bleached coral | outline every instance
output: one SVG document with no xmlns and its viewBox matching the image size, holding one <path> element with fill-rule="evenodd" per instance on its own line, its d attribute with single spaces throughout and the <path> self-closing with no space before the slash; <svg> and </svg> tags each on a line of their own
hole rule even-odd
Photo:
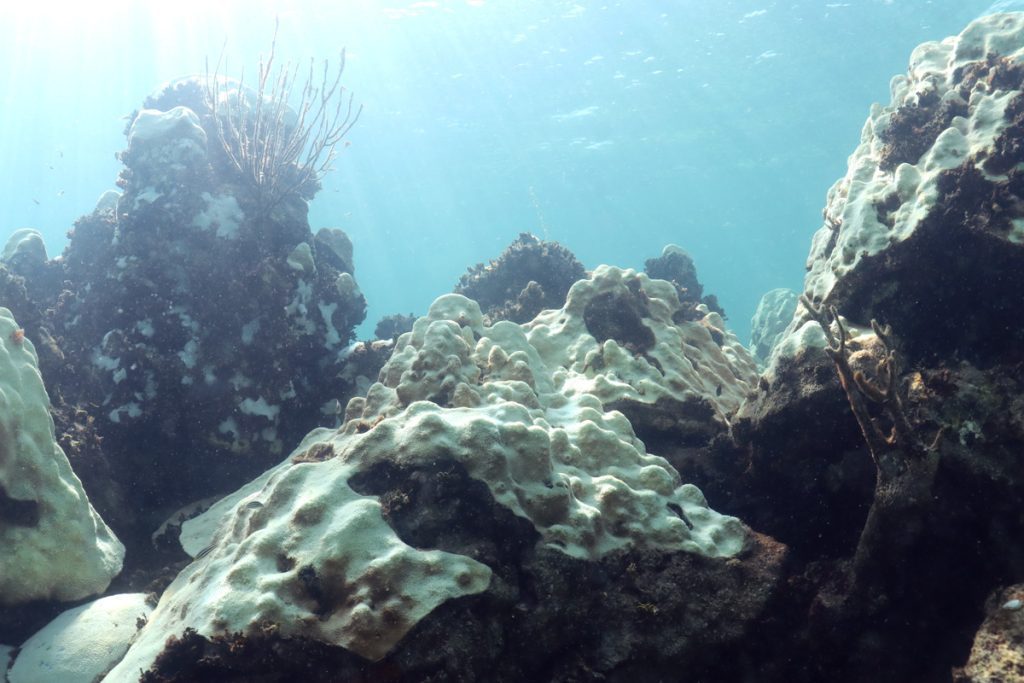
<svg viewBox="0 0 1024 683">
<path fill-rule="evenodd" d="M 578 559 L 597 560 L 617 549 L 644 547 L 716 557 L 735 555 L 744 545 L 747 531 L 738 520 L 712 511 L 698 488 L 684 483 L 667 460 L 647 452 L 623 414 L 603 404 L 629 395 L 640 402 L 670 395 L 700 397 L 726 413 L 746 388 L 754 364 L 731 335 L 716 342 L 709 327 L 722 324 L 712 313 L 704 321 L 673 323 L 674 287 L 631 271 L 602 267 L 587 281 L 574 287 L 564 310 L 546 312 L 525 326 L 503 321 L 486 327 L 478 304 L 457 294 L 442 296 L 400 341 L 368 395 L 350 401 L 342 429 L 313 431 L 286 461 L 182 526 L 183 547 L 200 558 L 170 586 L 139 641 L 107 681 L 118 681 L 150 665 L 168 637 L 190 627 L 207 636 L 228 632 L 250 633 L 262 620 L 280 625 L 281 631 L 339 645 L 373 660 L 384 656 L 411 627 L 446 600 L 487 590 L 492 569 L 469 556 L 407 546 L 385 520 L 380 498 L 355 492 L 354 479 L 385 465 L 411 471 L 451 462 L 485 485 L 496 503 L 533 525 L 542 544 Z M 636 357 L 609 338 L 600 343 L 587 331 L 606 310 L 603 297 L 610 293 L 641 297 L 649 314 L 641 320 L 658 344 Z"/>
<path fill-rule="evenodd" d="M 56 440 L 47 396 L 38 367 L 38 358 L 31 342 L 25 338 L 8 309 L 0 307 L 0 504 L 0 605 L 44 599 L 73 600 L 103 591 L 122 566 L 124 548 L 89 503 L 81 484 Z"/>
</svg>

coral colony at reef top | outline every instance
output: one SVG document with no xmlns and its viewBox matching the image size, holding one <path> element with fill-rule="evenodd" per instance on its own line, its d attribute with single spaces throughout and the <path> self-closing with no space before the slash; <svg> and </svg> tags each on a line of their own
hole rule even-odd
<svg viewBox="0 0 1024 683">
<path fill-rule="evenodd" d="M 804 292 L 770 291 L 758 309 L 750 352 L 727 328 L 714 296 L 704 294 L 691 258 L 671 244 L 641 272 L 603 265 L 588 272 L 565 247 L 523 234 L 499 258 L 473 268 L 422 317 L 390 316 L 374 341 L 351 343 L 365 310 L 348 237 L 336 228 L 309 229 L 306 208 L 333 149 L 359 113 L 332 77 L 302 95 L 331 98 L 329 110 L 291 112 L 267 63 L 254 92 L 217 75 L 174 82 L 146 100 L 129 125 L 119 187 L 76 224 L 62 259 L 48 260 L 38 232 L 21 229 L 6 242 L 0 267 L 0 638 L 0 667 L 10 681 L 658 681 L 1024 681 L 1024 296 L 1024 13 L 984 16 L 955 37 L 917 47 L 887 106 L 873 107 L 845 176 L 828 193 L 824 223 L 812 240 Z M 322 154 L 306 155 L 306 134 Z"/>
</svg>

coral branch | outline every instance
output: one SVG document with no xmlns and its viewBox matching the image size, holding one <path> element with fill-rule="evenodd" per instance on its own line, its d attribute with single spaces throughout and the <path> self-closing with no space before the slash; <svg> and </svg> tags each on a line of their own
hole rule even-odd
<svg viewBox="0 0 1024 683">
<path fill-rule="evenodd" d="M 231 166 L 254 186 L 259 212 L 265 216 L 285 197 L 296 193 L 307 199 L 312 197 L 336 156 L 336 147 L 358 121 L 362 108 L 340 83 L 346 62 L 344 49 L 335 71 L 325 59 L 321 76 L 317 79 L 315 64 L 311 59 L 306 79 L 300 86 L 297 110 L 289 106 L 293 91 L 298 83 L 298 66 L 287 62 L 274 70 L 277 34 L 276 25 L 269 55 L 259 61 L 255 92 L 247 94 L 243 70 L 237 83 L 237 93 L 231 93 L 226 87 L 227 81 L 220 76 L 223 54 L 212 74 L 207 63 L 205 98 L 213 116 L 218 139 Z"/>
<path fill-rule="evenodd" d="M 849 335 L 835 307 L 831 305 L 826 316 L 823 306 L 816 306 L 807 296 L 801 296 L 801 302 L 810 315 L 822 328 L 828 344 L 826 351 L 833 361 L 842 386 L 882 480 L 890 480 L 906 470 L 907 460 L 921 458 L 928 450 L 917 437 L 908 419 L 898 387 L 900 373 L 896 353 L 893 348 L 891 328 L 887 325 L 883 327 L 872 319 L 871 326 L 882 347 L 881 359 L 876 364 L 874 381 L 860 370 L 854 371 L 850 365 L 850 352 L 847 345 Z M 880 405 L 891 425 L 888 434 L 884 431 L 878 419 L 872 416 L 867 401 Z M 833 323 L 839 334 L 831 332 Z"/>
</svg>

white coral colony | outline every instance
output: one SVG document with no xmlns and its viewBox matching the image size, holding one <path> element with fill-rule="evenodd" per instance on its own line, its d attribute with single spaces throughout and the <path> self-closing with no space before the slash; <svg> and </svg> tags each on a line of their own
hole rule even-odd
<svg viewBox="0 0 1024 683">
<path fill-rule="evenodd" d="M 38 367 L 38 358 L 31 342 L 25 337 L 8 309 L 0 307 L 0 550 L 0 604 L 11 604 L 44 599 L 68 601 L 102 592 L 121 569 L 125 549 L 90 504 L 80 482 L 55 439 L 53 422 L 49 412 L 49 401 Z"/>
<path fill-rule="evenodd" d="M 205 635 L 247 631 L 264 619 L 280 624 L 281 631 L 340 645 L 372 660 L 384 657 L 410 628 L 445 600 L 487 590 L 492 569 L 468 556 L 409 547 L 383 519 L 379 499 L 354 492 L 349 479 L 379 463 L 417 467 L 452 459 L 487 487 L 496 502 L 533 524 L 544 545 L 578 558 L 595 560 L 620 547 L 646 546 L 718 557 L 734 555 L 743 547 L 747 531 L 737 519 L 713 512 L 696 486 L 684 484 L 664 458 L 647 453 L 623 413 L 604 408 L 604 401 L 631 398 L 642 403 L 666 396 L 703 398 L 723 413 L 731 411 L 755 377 L 751 358 L 730 333 L 720 346 L 704 321 L 672 323 L 672 315 L 679 302 L 672 285 L 628 270 L 602 267 L 571 290 L 566 306 L 522 326 L 506 321 L 486 327 L 477 303 L 455 294 L 440 297 L 399 344 L 366 397 L 351 400 L 342 429 L 313 431 L 287 460 L 182 528 L 186 549 L 202 557 L 172 583 L 135 646 L 107 680 L 113 682 L 150 665 L 168 637 L 190 627 Z M 600 343 L 588 332 L 583 315 L 589 302 L 604 294 L 630 296 L 641 291 L 649 313 L 642 321 L 660 342 L 649 360 L 631 354 L 610 338 Z M 345 585 L 361 599 L 313 604 L 293 599 L 313 575 L 322 586 Z M 384 602 L 370 598 L 381 581 L 390 589 Z"/>
</svg>

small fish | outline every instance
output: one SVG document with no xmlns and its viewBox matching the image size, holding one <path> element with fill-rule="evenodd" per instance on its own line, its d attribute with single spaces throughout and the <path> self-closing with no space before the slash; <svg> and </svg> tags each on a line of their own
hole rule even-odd
<svg viewBox="0 0 1024 683">
<path fill-rule="evenodd" d="M 36 205 L 40 205 L 40 201 L 34 198 L 32 200 Z"/>
<path fill-rule="evenodd" d="M 209 554 L 216 546 L 215 542 L 205 547 L 198 552 L 193 558 L 197 560 L 202 558 Z"/>
</svg>

